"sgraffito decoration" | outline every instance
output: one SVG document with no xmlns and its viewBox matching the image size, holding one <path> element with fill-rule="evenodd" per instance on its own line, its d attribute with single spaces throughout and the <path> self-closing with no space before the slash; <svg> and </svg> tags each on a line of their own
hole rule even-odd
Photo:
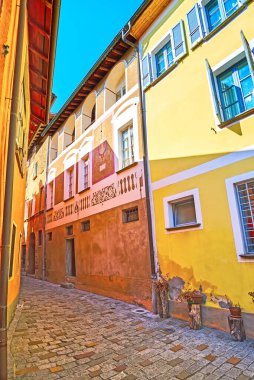
<svg viewBox="0 0 254 380">
<path fill-rule="evenodd" d="M 94 149 L 93 148 L 92 157 L 92 183 L 95 184 L 111 175 L 115 172 L 114 163 L 114 153 L 107 141 L 104 141 L 98 146 Z"/>
<path fill-rule="evenodd" d="M 114 184 L 112 184 L 110 185 L 105 187 L 100 190 L 93 193 L 93 196 L 91 202 L 92 206 L 94 206 L 101 203 L 105 203 L 104 202 L 109 200 L 115 198 L 117 194 Z"/>
</svg>

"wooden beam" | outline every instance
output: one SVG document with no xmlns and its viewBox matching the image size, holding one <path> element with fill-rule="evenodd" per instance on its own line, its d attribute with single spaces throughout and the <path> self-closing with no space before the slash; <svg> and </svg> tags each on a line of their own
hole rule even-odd
<svg viewBox="0 0 254 380">
<path fill-rule="evenodd" d="M 89 84 L 90 82 L 93 86 L 94 85 L 98 82 L 91 80 L 93 79 L 90 79 L 86 82 Z"/>
<path fill-rule="evenodd" d="M 28 23 L 32 28 L 33 28 L 39 33 L 48 39 L 50 38 L 50 35 L 36 23 L 30 19 L 29 18 Z"/>
<path fill-rule="evenodd" d="M 103 77 L 103 75 L 98 74 L 94 73 L 93 76 L 97 78 L 102 79 Z"/>
<path fill-rule="evenodd" d="M 30 85 L 30 89 L 44 96 L 46 96 L 46 92 L 45 92 L 41 89 L 33 85 Z"/>
<path fill-rule="evenodd" d="M 125 48 L 129 48 L 129 45 L 128 45 L 122 41 L 121 42 L 120 40 L 119 45 Z"/>
<path fill-rule="evenodd" d="M 99 69 L 100 70 L 106 72 L 110 71 L 109 70 L 109 68 L 104 67 L 100 66 Z"/>
<path fill-rule="evenodd" d="M 29 100 L 31 101 L 31 103 L 39 107 L 40 109 L 44 110 L 47 108 L 35 100 L 33 99 Z"/>
<path fill-rule="evenodd" d="M 116 49 L 112 49 L 111 51 L 116 54 L 121 56 L 122 55 L 125 53 L 121 51 Z"/>
<path fill-rule="evenodd" d="M 30 51 L 39 57 L 46 62 L 50 61 L 49 60 L 49 58 L 45 56 L 42 52 L 39 51 L 35 48 L 30 45 L 29 48 Z"/>
<path fill-rule="evenodd" d="M 47 81 L 48 78 L 42 74 L 39 70 L 30 65 L 29 68 L 33 73 L 39 76 L 40 76 L 40 78 L 46 81 Z"/>
<path fill-rule="evenodd" d="M 106 61 L 114 63 L 117 62 L 117 59 L 112 58 L 108 57 L 105 58 Z"/>
</svg>

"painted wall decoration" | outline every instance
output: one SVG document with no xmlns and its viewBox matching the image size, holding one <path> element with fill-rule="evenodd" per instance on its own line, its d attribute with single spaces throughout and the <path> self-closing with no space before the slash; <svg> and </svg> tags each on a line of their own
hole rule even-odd
<svg viewBox="0 0 254 380">
<path fill-rule="evenodd" d="M 106 140 L 99 145 L 95 148 L 93 149 L 92 156 L 92 184 L 95 184 L 105 178 L 113 174 L 115 170 L 114 163 L 114 152 Z"/>
</svg>

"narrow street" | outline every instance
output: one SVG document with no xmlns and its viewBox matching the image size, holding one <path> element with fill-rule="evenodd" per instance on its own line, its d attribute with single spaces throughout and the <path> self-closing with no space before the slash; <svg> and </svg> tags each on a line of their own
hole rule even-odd
<svg viewBox="0 0 254 380">
<path fill-rule="evenodd" d="M 16 378 L 56 379 L 124 379 L 128 380 L 141 379 L 155 379 L 159 380 L 174 379 L 232 379 L 245 380 L 254 378 L 254 341 L 236 342 L 232 341 L 229 334 L 216 330 L 205 328 L 199 331 L 190 330 L 185 322 L 173 319 L 162 320 L 136 306 L 74 289 L 64 289 L 59 286 L 27 277 L 23 277 L 20 301 L 13 323 L 15 328 L 11 328 L 12 334 L 11 351 L 16 367 Z"/>
</svg>

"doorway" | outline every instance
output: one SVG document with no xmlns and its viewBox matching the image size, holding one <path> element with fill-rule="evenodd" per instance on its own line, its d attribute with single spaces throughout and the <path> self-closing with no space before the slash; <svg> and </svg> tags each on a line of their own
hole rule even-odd
<svg viewBox="0 0 254 380">
<path fill-rule="evenodd" d="M 28 269 L 28 273 L 34 275 L 35 273 L 35 234 L 33 231 L 30 235 L 29 250 L 29 256 Z"/>
<path fill-rule="evenodd" d="M 67 276 L 75 277 L 76 275 L 75 255 L 75 248 L 74 239 L 66 239 L 66 272 Z"/>
</svg>

